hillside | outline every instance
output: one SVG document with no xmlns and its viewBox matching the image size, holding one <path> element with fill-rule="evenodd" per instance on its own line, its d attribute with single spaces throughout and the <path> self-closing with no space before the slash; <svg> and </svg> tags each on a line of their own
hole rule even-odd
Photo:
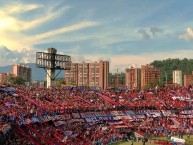
<svg viewBox="0 0 193 145">
<path fill-rule="evenodd" d="M 162 60 L 156 60 L 151 63 L 150 64 L 156 67 L 157 67 L 161 68 L 161 72 L 162 78 L 161 76 L 161 81 L 165 82 L 166 79 L 165 74 L 166 72 L 168 80 L 168 81 L 172 82 L 172 74 L 173 70 L 181 70 L 182 72 L 182 76 L 184 76 L 184 74 L 192 74 L 193 68 L 193 59 L 189 59 L 185 58 L 180 60 L 181 59 L 175 58 L 177 59 L 173 59 L 169 58 L 170 59 Z"/>
</svg>

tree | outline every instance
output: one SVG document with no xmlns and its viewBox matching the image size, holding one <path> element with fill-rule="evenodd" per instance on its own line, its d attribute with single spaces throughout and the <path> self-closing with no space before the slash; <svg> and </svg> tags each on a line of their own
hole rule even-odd
<svg viewBox="0 0 193 145">
<path fill-rule="evenodd" d="M 160 82 L 165 82 L 166 80 L 165 72 L 167 75 L 167 80 L 170 82 L 172 82 L 173 76 L 172 77 L 173 73 L 173 70 L 181 70 L 182 72 L 182 77 L 185 74 L 192 74 L 193 68 L 193 59 L 189 59 L 185 58 L 181 60 L 179 58 L 173 59 L 169 58 L 165 60 L 156 60 L 151 63 L 149 63 L 155 67 L 159 67 L 161 70 L 161 77 Z"/>
<path fill-rule="evenodd" d="M 56 86 L 61 87 L 62 85 L 66 85 L 66 81 L 65 83 L 64 78 L 59 78 L 55 79 L 55 82 Z"/>
<path fill-rule="evenodd" d="M 13 84 L 14 78 L 13 74 L 8 74 L 7 79 L 6 77 L 6 82 L 10 84 Z"/>
<path fill-rule="evenodd" d="M 21 77 L 20 76 L 16 76 L 14 79 L 14 82 L 12 83 L 16 84 L 20 84 L 24 85 L 26 81 Z"/>
<path fill-rule="evenodd" d="M 13 84 L 20 84 L 24 85 L 25 83 L 25 81 L 22 77 L 18 76 L 14 76 L 13 74 L 9 74 L 7 77 L 6 81 L 8 82 L 6 83 Z"/>
</svg>

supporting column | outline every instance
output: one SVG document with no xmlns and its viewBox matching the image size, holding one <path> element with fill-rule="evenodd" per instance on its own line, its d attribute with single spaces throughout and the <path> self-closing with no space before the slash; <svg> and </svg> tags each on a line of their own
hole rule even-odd
<svg viewBox="0 0 193 145">
<path fill-rule="evenodd" d="M 55 56 L 57 52 L 57 50 L 53 48 L 48 48 L 48 52 L 50 55 L 49 54 L 50 60 L 50 65 L 47 69 L 47 88 L 52 87 L 53 86 L 53 82 L 55 78 L 55 66 L 56 68 L 55 63 Z"/>
<path fill-rule="evenodd" d="M 53 69 L 47 69 L 47 88 L 54 86 L 53 85 L 53 80 L 54 82 L 53 78 L 55 77 L 55 70 Z"/>
</svg>

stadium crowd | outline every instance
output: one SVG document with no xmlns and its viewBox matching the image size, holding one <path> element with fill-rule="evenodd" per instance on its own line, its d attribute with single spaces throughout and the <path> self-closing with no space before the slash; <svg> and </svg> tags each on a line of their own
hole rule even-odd
<svg viewBox="0 0 193 145">
<path fill-rule="evenodd" d="M 193 131 L 192 126 L 193 128 L 193 94 L 192 87 L 187 88 L 183 87 L 158 87 L 145 90 L 111 89 L 103 90 L 91 89 L 84 87 L 65 87 L 59 88 L 55 87 L 49 88 L 36 88 L 19 85 L 13 86 L 0 86 L 0 137 L 2 142 L 8 145 L 15 144 L 35 144 L 39 145 L 43 144 L 58 145 L 66 144 L 73 145 L 103 145 L 124 140 L 133 140 L 133 132 L 135 135 L 135 139 L 139 140 L 145 137 L 166 136 L 177 135 L 182 138 L 184 134 L 191 134 Z"/>
</svg>

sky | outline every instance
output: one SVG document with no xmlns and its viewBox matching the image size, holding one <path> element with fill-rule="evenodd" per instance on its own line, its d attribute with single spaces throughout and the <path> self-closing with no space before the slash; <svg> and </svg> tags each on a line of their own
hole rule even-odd
<svg viewBox="0 0 193 145">
<path fill-rule="evenodd" d="M 8 65 L 16 63 L 31 63 L 35 62 L 35 54 L 39 51 L 46 51 L 51 47 L 56 48 L 58 53 L 72 56 L 72 62 L 90 62 L 102 60 L 106 60 L 110 61 L 110 71 L 114 72 L 118 70 L 123 73 L 125 69 L 132 66 L 137 67 L 158 60 L 163 60 L 169 58 L 186 58 L 190 59 L 193 58 L 193 0 L 185 0 L 181 1 L 177 0 L 98 0 L 23 0 L 0 0 L 0 66 Z"/>
</svg>

